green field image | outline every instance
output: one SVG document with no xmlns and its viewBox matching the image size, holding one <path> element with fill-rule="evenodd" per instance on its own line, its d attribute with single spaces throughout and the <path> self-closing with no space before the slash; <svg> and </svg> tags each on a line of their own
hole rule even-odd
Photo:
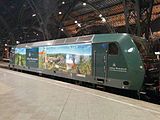
<svg viewBox="0 0 160 120">
<path fill-rule="evenodd" d="M 65 71 L 66 69 L 65 59 L 65 55 L 63 54 L 39 54 L 39 68 L 41 69 L 45 69 L 53 71 Z"/>
<path fill-rule="evenodd" d="M 39 68 L 42 69 L 46 69 L 50 71 L 57 72 L 57 71 L 67 73 L 72 73 L 86 75 L 91 75 L 91 45 L 89 44 L 72 44 L 74 45 L 70 45 L 52 46 L 40 47 L 39 50 Z"/>
<path fill-rule="evenodd" d="M 26 66 L 26 48 L 15 48 L 15 65 L 22 66 Z"/>
<path fill-rule="evenodd" d="M 39 68 L 44 69 L 46 69 L 52 71 L 59 71 L 69 73 L 73 73 L 87 75 L 91 75 L 91 56 L 79 56 L 79 60 L 78 63 L 74 62 L 74 60 L 71 60 L 70 63 L 67 63 L 66 56 L 66 54 L 48 54 L 46 55 L 40 55 L 39 58 Z M 74 56 L 76 56 L 75 54 Z"/>
<path fill-rule="evenodd" d="M 21 66 L 26 66 L 26 55 L 16 54 L 15 57 L 15 64 Z"/>
<path fill-rule="evenodd" d="M 47 54 L 47 60 L 46 67 L 48 70 L 57 71 L 61 71 L 66 72 L 65 56 L 65 55 L 66 54 Z"/>
<path fill-rule="evenodd" d="M 47 69 L 46 65 L 47 67 L 47 60 L 46 47 L 39 47 L 39 54 L 38 52 L 39 56 L 38 54 L 39 58 L 39 68 L 42 69 Z"/>
<path fill-rule="evenodd" d="M 40 55 L 39 53 L 39 68 L 42 69 L 46 69 L 46 66 L 45 57 L 46 59 L 45 55 Z"/>
<path fill-rule="evenodd" d="M 76 74 L 89 75 L 91 74 L 91 57 L 89 56 L 77 55 L 71 54 L 67 54 L 66 56 L 66 60 L 67 72 L 76 73 Z"/>
<path fill-rule="evenodd" d="M 91 57 L 89 56 L 81 56 L 80 58 L 80 62 L 77 66 L 76 70 L 78 74 L 89 75 L 91 75 Z"/>
</svg>

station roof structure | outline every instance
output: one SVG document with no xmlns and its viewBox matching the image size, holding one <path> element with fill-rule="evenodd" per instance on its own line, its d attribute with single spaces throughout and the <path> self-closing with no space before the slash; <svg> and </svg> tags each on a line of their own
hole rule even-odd
<svg viewBox="0 0 160 120">
<path fill-rule="evenodd" d="M 18 40 L 18 42 L 22 43 L 47 40 L 51 39 L 69 37 L 89 34 L 102 33 L 126 32 L 125 25 L 126 27 L 125 17 L 125 13 L 124 15 L 125 10 L 124 1 L 133 1 L 131 0 L 1 0 L 0 3 L 0 42 L 10 44 L 15 44 Z M 153 8 L 151 16 L 151 31 L 160 34 L 160 26 L 160 10 L 160 0 L 154 0 L 153 4 Z M 130 18 L 131 24 L 135 24 L 135 20 Z M 152 0 L 139 0 L 141 6 L 141 2 L 150 1 Z"/>
</svg>

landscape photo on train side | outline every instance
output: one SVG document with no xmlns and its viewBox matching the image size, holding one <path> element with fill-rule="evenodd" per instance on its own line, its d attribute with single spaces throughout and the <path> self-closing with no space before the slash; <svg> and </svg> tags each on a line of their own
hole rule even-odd
<svg viewBox="0 0 160 120">
<path fill-rule="evenodd" d="M 26 48 L 15 48 L 15 65 L 24 66 L 26 66 Z"/>
<path fill-rule="evenodd" d="M 71 45 L 67 45 L 51 46 L 39 47 L 39 68 L 42 69 L 46 69 L 52 71 L 57 71 L 73 73 L 85 75 L 91 75 L 91 44 L 69 44 Z"/>
</svg>

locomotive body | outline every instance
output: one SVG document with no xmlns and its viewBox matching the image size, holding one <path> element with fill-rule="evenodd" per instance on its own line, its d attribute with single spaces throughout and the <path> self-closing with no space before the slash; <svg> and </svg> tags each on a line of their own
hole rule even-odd
<svg viewBox="0 0 160 120">
<path fill-rule="evenodd" d="M 47 41 L 31 43 L 23 44 L 18 45 L 12 48 L 10 58 L 10 67 L 22 70 L 35 72 L 45 74 L 61 77 L 73 79 L 90 83 L 96 84 L 118 88 L 138 91 L 145 87 L 143 86 L 148 83 L 153 83 L 151 86 L 157 89 L 159 86 L 159 79 L 154 81 L 150 82 L 146 79 L 147 73 L 151 68 L 146 68 L 146 63 L 142 54 L 146 52 L 143 46 L 143 39 L 139 37 L 132 36 L 128 34 L 99 34 L 95 35 L 91 35 L 78 37 L 67 38 Z M 158 69 L 155 65 L 154 70 L 156 70 L 155 75 L 157 79 L 159 76 Z M 148 64 L 152 64 L 151 62 Z"/>
</svg>

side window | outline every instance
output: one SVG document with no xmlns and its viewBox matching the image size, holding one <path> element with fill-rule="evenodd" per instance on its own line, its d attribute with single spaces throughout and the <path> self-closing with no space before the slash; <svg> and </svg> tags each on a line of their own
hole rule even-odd
<svg viewBox="0 0 160 120">
<path fill-rule="evenodd" d="M 118 55 L 118 47 L 116 43 L 109 43 L 109 55 Z"/>
</svg>

